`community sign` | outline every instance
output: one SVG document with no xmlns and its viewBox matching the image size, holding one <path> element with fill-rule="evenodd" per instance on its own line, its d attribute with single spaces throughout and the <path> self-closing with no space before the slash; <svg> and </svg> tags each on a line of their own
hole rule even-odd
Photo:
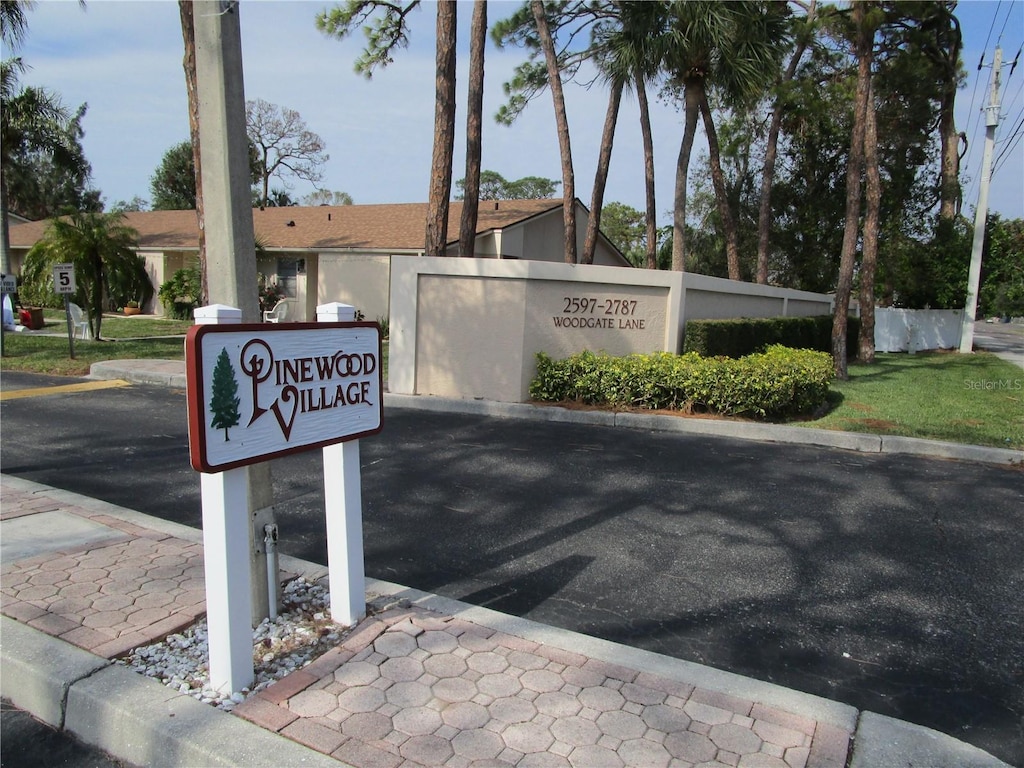
<svg viewBox="0 0 1024 768">
<path fill-rule="evenodd" d="M 382 398 L 381 333 L 377 323 L 346 322 L 338 323 L 313 323 L 192 326 L 186 338 L 186 362 L 190 455 L 193 468 L 202 472 L 219 472 L 283 455 L 325 446 L 374 434 L 382 429 Z"/>
</svg>

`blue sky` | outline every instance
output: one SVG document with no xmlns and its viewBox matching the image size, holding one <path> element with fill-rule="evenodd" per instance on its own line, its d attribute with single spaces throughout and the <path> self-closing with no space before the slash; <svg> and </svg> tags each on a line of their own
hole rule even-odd
<svg viewBox="0 0 1024 768">
<path fill-rule="evenodd" d="M 349 192 L 357 203 L 414 202 L 426 200 L 432 139 L 434 10 L 430 2 L 413 14 L 410 49 L 398 53 L 393 64 L 367 81 L 351 68 L 364 42 L 360 33 L 341 43 L 316 31 L 313 18 L 327 3 L 302 0 L 243 0 L 240 7 L 246 95 L 300 111 L 309 128 L 324 138 L 329 156 L 322 187 Z M 93 167 L 94 181 L 108 203 L 139 196 L 149 199 L 149 180 L 167 148 L 189 137 L 181 60 L 182 46 L 177 3 L 170 0 L 88 0 L 85 9 L 72 0 L 43 0 L 29 14 L 29 36 L 20 54 L 31 68 L 23 82 L 53 89 L 71 107 L 88 102 L 84 148 Z M 998 41 L 1011 61 L 1024 39 L 1024 1 L 966 0 L 957 8 L 965 39 L 964 59 L 968 80 L 958 97 L 958 129 L 969 132 L 970 150 L 965 160 L 964 211 L 970 217 L 977 202 L 985 127 L 980 110 L 987 97 L 991 68 L 975 69 L 983 50 L 988 65 Z M 524 56 L 520 49 L 499 50 L 490 43 L 487 50 L 483 166 L 511 179 L 532 175 L 561 179 L 551 99 L 546 92 L 509 128 L 490 120 L 503 101 L 501 86 Z M 1002 107 L 995 156 L 1006 150 L 994 175 L 989 208 L 1008 217 L 1024 217 L 1024 138 L 1008 149 L 1013 131 L 1024 132 L 1024 61 L 1011 77 L 1004 67 Z M 578 197 L 588 204 L 607 100 L 604 91 L 571 83 L 566 89 Z M 621 111 L 606 198 L 643 209 L 642 149 L 634 97 L 625 98 Z M 676 158 L 682 133 L 681 116 L 675 107 L 653 102 L 659 224 L 669 223 Z M 455 178 L 463 176 L 464 114 L 468 29 L 472 4 L 461 0 Z M 490 0 L 489 22 L 511 15 L 519 3 L 508 0 Z M 296 199 L 313 190 L 309 184 L 297 181 L 290 192 Z"/>
</svg>

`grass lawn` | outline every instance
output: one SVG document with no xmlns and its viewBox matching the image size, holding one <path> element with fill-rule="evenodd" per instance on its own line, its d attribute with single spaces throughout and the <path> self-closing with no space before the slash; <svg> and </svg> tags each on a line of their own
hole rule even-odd
<svg viewBox="0 0 1024 768">
<path fill-rule="evenodd" d="M 833 381 L 831 399 L 835 407 L 821 419 L 799 422 L 800 426 L 866 433 L 896 435 L 1016 449 L 1024 448 L 1024 370 L 989 353 L 980 352 L 972 355 L 938 352 L 913 355 L 903 354 L 879 354 L 874 365 L 850 365 L 848 382 Z"/>
</svg>

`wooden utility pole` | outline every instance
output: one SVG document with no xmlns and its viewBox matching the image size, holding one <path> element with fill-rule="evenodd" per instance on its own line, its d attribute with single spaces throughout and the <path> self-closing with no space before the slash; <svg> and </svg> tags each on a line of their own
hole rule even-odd
<svg viewBox="0 0 1024 768">
<path fill-rule="evenodd" d="M 198 0 L 194 4 L 194 16 L 201 166 L 207 254 L 207 280 L 210 304 L 220 304 L 240 309 L 242 323 L 255 323 L 260 321 L 252 208 L 249 181 L 249 153 L 246 126 L 240 27 L 238 3 L 233 0 Z M 249 467 L 249 491 L 252 609 L 254 625 L 270 614 L 266 558 L 263 547 L 265 525 L 274 525 L 273 496 L 269 463 Z"/>
</svg>

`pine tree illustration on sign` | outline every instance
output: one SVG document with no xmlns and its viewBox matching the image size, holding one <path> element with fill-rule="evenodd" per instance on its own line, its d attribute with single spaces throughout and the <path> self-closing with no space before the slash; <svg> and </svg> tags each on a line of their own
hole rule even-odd
<svg viewBox="0 0 1024 768">
<path fill-rule="evenodd" d="M 225 441 L 229 441 L 228 428 L 239 425 L 240 415 L 238 408 L 241 399 L 237 397 L 238 386 L 233 367 L 225 347 L 221 349 L 213 372 L 212 389 L 212 396 L 209 407 L 213 415 L 211 426 L 216 429 L 223 429 L 225 434 Z"/>
</svg>

